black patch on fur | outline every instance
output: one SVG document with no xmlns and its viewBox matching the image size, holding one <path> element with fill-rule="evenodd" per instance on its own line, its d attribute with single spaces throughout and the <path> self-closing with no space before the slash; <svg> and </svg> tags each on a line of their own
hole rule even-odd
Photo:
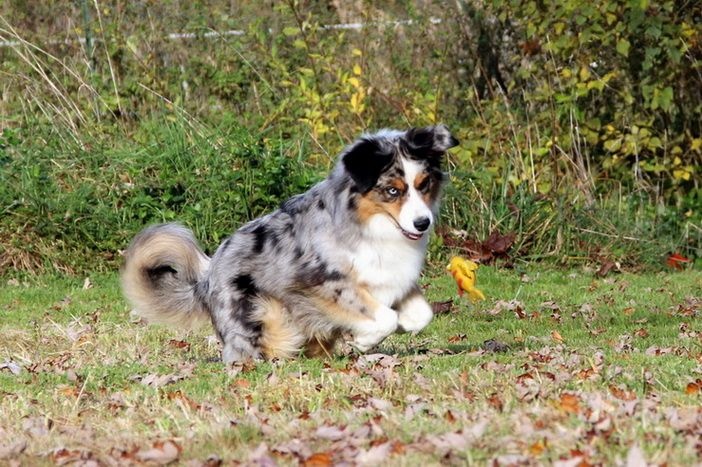
<svg viewBox="0 0 702 467">
<path fill-rule="evenodd" d="M 322 199 L 319 199 L 317 205 L 317 206 L 319 210 L 323 210 L 327 207 Z"/>
<path fill-rule="evenodd" d="M 431 167 L 439 167 L 442 157 L 447 149 L 458 145 L 459 141 L 449 133 L 447 127 L 441 126 L 436 126 L 420 128 L 413 128 L 407 131 L 401 141 L 404 149 L 408 155 L 415 159 L 428 161 Z"/>
<path fill-rule="evenodd" d="M 273 246 L 274 247 L 278 245 L 280 241 L 280 237 L 278 232 L 272 231 L 269 238 L 272 247 Z"/>
<path fill-rule="evenodd" d="M 243 294 L 247 296 L 252 296 L 257 294 L 258 290 L 251 275 L 247 274 L 243 274 L 234 277 L 231 281 L 231 285 L 233 286 Z"/>
<path fill-rule="evenodd" d="M 233 308 L 238 311 L 239 320 L 244 328 L 251 332 L 253 338 L 259 338 L 262 333 L 262 324 L 260 320 L 254 319 L 254 306 L 250 296 L 245 296 L 240 299 L 234 301 Z"/>
<path fill-rule="evenodd" d="M 253 249 L 255 253 L 262 253 L 268 233 L 265 225 L 261 224 L 255 228 L 252 232 L 254 236 L 254 244 Z"/>
<path fill-rule="evenodd" d="M 161 265 L 151 268 L 146 268 L 145 271 L 148 277 L 151 282 L 157 283 L 167 274 L 177 275 L 177 270 L 169 265 Z"/>
<path fill-rule="evenodd" d="M 352 211 L 356 209 L 358 204 L 358 202 L 356 196 L 353 196 L 349 197 L 347 205 L 348 210 L 350 210 Z"/>
<path fill-rule="evenodd" d="M 302 257 L 304 253 L 301 247 L 297 246 L 295 246 L 294 251 L 295 259 L 299 259 L 298 260 Z"/>
<path fill-rule="evenodd" d="M 293 217 L 297 215 L 302 209 L 303 202 L 303 195 L 297 195 L 290 198 L 281 204 L 280 209 L 283 212 Z"/>
<path fill-rule="evenodd" d="M 328 270 L 326 263 L 320 262 L 313 265 L 305 265 L 299 270 L 296 276 L 297 282 L 305 286 L 310 287 L 319 286 L 327 282 L 334 281 L 338 281 L 344 278 L 344 275 L 335 270 Z"/>
<path fill-rule="evenodd" d="M 366 193 L 374 187 L 383 171 L 393 162 L 394 154 L 390 147 L 384 147 L 374 138 L 366 138 L 359 141 L 352 145 L 348 151 L 343 157 L 343 164 L 358 190 L 362 193 Z"/>
</svg>

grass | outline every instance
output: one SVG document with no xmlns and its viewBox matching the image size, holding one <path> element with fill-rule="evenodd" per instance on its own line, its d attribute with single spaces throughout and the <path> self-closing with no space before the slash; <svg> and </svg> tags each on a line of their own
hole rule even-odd
<svg viewBox="0 0 702 467">
<path fill-rule="evenodd" d="M 548 463 L 579 458 L 590 464 L 610 464 L 642 454 L 648 462 L 682 465 L 696 461 L 699 449 L 694 435 L 699 418 L 701 340 L 696 318 L 701 310 L 702 274 L 698 271 L 633 275 L 621 274 L 600 278 L 585 270 L 567 272 L 532 266 L 520 272 L 481 267 L 478 284 L 489 298 L 475 306 L 457 298 L 450 277 L 434 272 L 423 281 L 431 301 L 451 301 L 451 310 L 438 316 L 425 332 L 416 336 L 392 336 L 373 354 L 359 357 L 343 352 L 327 360 L 304 359 L 228 368 L 217 361 L 218 348 L 205 331 L 187 335 L 130 321 L 127 307 L 121 298 L 115 273 L 90 276 L 91 288 L 84 288 L 84 277 L 37 276 L 22 281 L 3 279 L 0 296 L 0 364 L 6 363 L 0 373 L 0 462 L 15 460 L 29 465 L 90 461 L 108 463 L 238 461 L 250 463 L 329 465 L 346 461 L 361 464 L 418 465 L 508 463 Z M 483 342 L 491 338 L 508 346 L 505 352 L 486 352 Z M 497 303 L 515 301 L 501 310 Z"/>
</svg>

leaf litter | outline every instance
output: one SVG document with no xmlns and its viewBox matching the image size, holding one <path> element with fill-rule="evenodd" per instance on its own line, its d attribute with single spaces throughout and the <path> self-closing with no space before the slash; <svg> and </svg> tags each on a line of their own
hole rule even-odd
<svg viewBox="0 0 702 467">
<path fill-rule="evenodd" d="M 405 350 L 335 358 L 318 364 L 302 361 L 224 367 L 207 362 L 213 347 L 163 333 L 158 348 L 142 346 L 128 357 L 108 356 L 123 366 L 137 360 L 144 368 L 134 369 L 115 382 L 91 373 L 102 357 L 83 350 L 114 333 L 114 326 L 104 326 L 99 316 L 74 318 L 65 325 L 48 325 L 43 341 L 51 351 L 15 355 L 11 351 L 0 366 L 0 376 L 29 385 L 41 378 L 54 378 L 59 383 L 23 400 L 22 389 L 0 390 L 8 418 L 0 424 L 0 460 L 45 461 L 60 465 L 218 465 L 231 463 L 247 465 L 374 465 L 490 463 L 496 465 L 510 464 L 599 465 L 617 462 L 622 465 L 664 464 L 673 455 L 690 460 L 702 453 L 698 435 L 702 425 L 702 414 L 697 408 L 702 392 L 702 378 L 694 365 L 701 361 L 698 344 L 701 330 L 692 319 L 700 314 L 700 299 L 688 297 L 658 311 L 676 322 L 671 340 L 653 341 L 656 314 L 641 322 L 641 312 L 621 313 L 619 319 L 629 319 L 631 326 L 606 338 L 596 331 L 605 326 L 602 302 L 561 303 L 557 300 L 505 300 L 487 304 L 475 313 L 519 326 L 547 325 L 543 339 L 512 340 L 494 329 L 497 338 L 485 340 L 481 352 L 449 351 L 457 342 L 481 342 L 476 332 L 453 328 L 439 339 L 415 340 Z M 688 363 L 689 373 L 679 375 L 677 386 L 660 382 L 662 368 L 654 364 L 663 358 Z M 597 345 L 579 345 L 563 329 L 573 322 L 586 328 Z M 632 375 L 628 358 L 649 358 L 646 369 Z M 462 311 L 446 300 L 444 320 L 458 319 Z M 622 285 L 616 281 L 595 287 L 596 294 L 609 287 L 620 291 Z M 643 443 L 639 433 L 643 419 L 650 428 Z M 79 307 L 78 298 L 61 306 Z M 636 306 L 624 300 L 618 310 Z M 135 425 L 145 436 L 133 435 Z M 183 362 L 197 354 L 201 360 Z"/>
</svg>

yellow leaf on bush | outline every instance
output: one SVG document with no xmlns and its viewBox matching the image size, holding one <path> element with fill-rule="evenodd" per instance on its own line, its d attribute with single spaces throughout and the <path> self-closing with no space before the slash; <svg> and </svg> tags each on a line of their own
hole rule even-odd
<svg viewBox="0 0 702 467">
<path fill-rule="evenodd" d="M 360 76 L 362 72 L 360 65 L 356 64 L 353 67 L 353 73 L 358 76 Z"/>
<path fill-rule="evenodd" d="M 687 181 L 690 180 L 691 176 L 690 172 L 684 169 L 677 169 L 673 170 L 673 175 L 676 180 L 683 180 Z"/>
</svg>

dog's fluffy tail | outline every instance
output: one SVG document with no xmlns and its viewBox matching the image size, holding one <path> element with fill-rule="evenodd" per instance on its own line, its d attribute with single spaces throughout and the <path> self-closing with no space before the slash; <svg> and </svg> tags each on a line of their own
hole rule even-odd
<svg viewBox="0 0 702 467">
<path fill-rule="evenodd" d="M 134 238 L 125 254 L 126 260 L 121 276 L 122 287 L 124 294 L 134 308 L 135 313 L 150 323 L 159 323 L 189 329 L 197 327 L 205 323 L 210 317 L 204 300 L 202 279 L 209 266 L 210 260 L 200 248 L 192 232 L 179 224 L 163 224 L 146 228 Z"/>
</svg>

